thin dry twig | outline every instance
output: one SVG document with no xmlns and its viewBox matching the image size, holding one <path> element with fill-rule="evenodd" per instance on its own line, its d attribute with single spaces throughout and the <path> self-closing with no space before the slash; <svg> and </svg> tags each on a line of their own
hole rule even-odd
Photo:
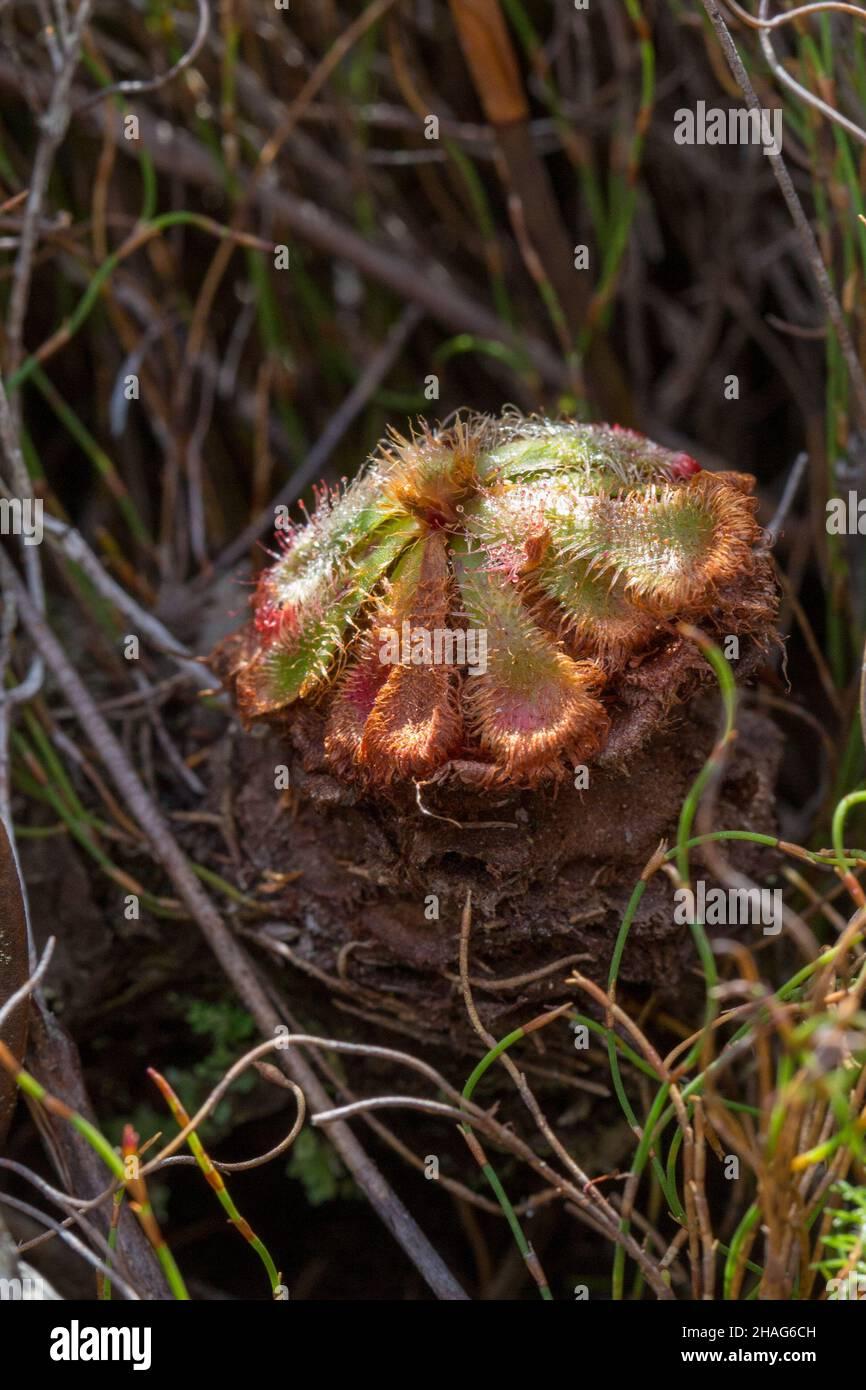
<svg viewBox="0 0 866 1390">
<path fill-rule="evenodd" d="M 144 79 L 132 79 L 118 82 L 102 89 L 73 110 L 73 115 L 77 115 L 91 105 L 118 94 L 129 95 L 139 95 L 160 90 L 171 82 L 195 61 L 205 44 L 209 33 L 211 16 L 210 0 L 196 0 L 198 9 L 196 32 L 188 49 L 166 72 L 156 77 Z"/>
<path fill-rule="evenodd" d="M 83 1260 L 99 1272 L 112 1279 L 113 1283 L 126 1299 L 137 1301 L 141 1298 L 139 1294 L 122 1276 L 68 1230 L 64 1225 L 32 1205 L 7 1193 L 0 1192 L 0 1203 L 22 1213 L 38 1223 L 47 1227 Z"/>
<path fill-rule="evenodd" d="M 6 371 L 12 373 L 21 361 L 24 321 L 28 306 L 34 257 L 38 240 L 44 197 L 56 153 L 65 136 L 71 113 L 70 101 L 73 77 L 78 64 L 83 36 L 92 12 L 93 0 L 80 0 L 67 34 L 63 39 L 62 65 L 53 80 L 49 105 L 40 122 L 41 133 L 32 168 L 29 191 L 14 270 L 6 324 Z"/>
</svg>

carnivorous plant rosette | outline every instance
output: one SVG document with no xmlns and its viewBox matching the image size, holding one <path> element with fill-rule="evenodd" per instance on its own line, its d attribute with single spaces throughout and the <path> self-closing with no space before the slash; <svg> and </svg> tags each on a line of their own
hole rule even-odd
<svg viewBox="0 0 866 1390">
<path fill-rule="evenodd" d="M 703 471 L 691 457 L 665 449 L 628 429 L 524 417 L 512 411 L 497 419 L 469 415 L 446 428 L 419 427 L 406 438 L 390 434 L 359 478 L 341 490 L 320 490 L 314 514 L 281 536 L 281 551 L 256 583 L 253 623 L 234 641 L 227 664 L 244 719 L 290 719 L 301 709 L 319 712 L 326 761 L 336 775 L 381 787 L 396 781 L 456 777 L 483 786 L 537 786 L 603 754 L 625 716 L 652 727 L 694 687 L 694 668 L 675 659 L 687 642 L 676 626 L 684 618 L 716 634 L 738 634 L 760 647 L 770 632 L 775 603 L 770 561 L 761 547 L 751 476 Z"/>
</svg>

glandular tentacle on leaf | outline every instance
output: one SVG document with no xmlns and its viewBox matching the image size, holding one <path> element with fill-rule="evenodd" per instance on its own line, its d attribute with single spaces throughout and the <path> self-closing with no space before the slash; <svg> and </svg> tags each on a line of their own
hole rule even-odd
<svg viewBox="0 0 866 1390">
<path fill-rule="evenodd" d="M 658 629 L 658 620 L 631 603 L 618 578 L 592 570 L 586 561 L 577 561 L 565 567 L 557 563 L 554 552 L 546 556 L 535 577 L 541 592 L 556 603 L 551 612 L 560 632 L 571 640 L 579 651 L 617 664 L 652 641 Z"/>
<path fill-rule="evenodd" d="M 238 678 L 238 691 L 242 706 L 247 702 L 251 718 L 270 713 L 314 692 L 326 679 L 341 650 L 348 625 L 416 533 L 417 528 L 407 518 L 397 518 L 385 524 L 371 544 L 355 558 L 346 557 L 342 566 L 335 559 L 317 555 L 299 575 L 283 586 L 280 582 L 280 562 L 266 573 L 275 579 L 266 599 L 269 614 L 276 610 L 274 630 L 265 634 L 261 651 Z"/>
<path fill-rule="evenodd" d="M 603 672 L 594 663 L 575 661 L 533 619 L 517 589 L 502 575 L 485 570 L 479 554 L 464 554 L 457 557 L 458 581 L 469 623 L 487 628 L 487 670 L 467 679 L 465 699 L 469 722 L 482 750 L 509 780 L 534 780 L 551 770 L 564 758 L 580 762 L 597 752 L 607 731 L 608 718 L 597 696 L 604 682 Z"/>
<path fill-rule="evenodd" d="M 398 660 L 391 662 L 389 674 L 376 695 L 356 754 L 358 763 L 378 782 L 411 776 L 424 777 L 435 771 L 459 745 L 462 729 L 462 717 L 456 694 L 456 672 L 442 665 L 416 663 L 419 644 L 424 657 L 424 642 L 413 641 L 413 633 L 429 634 L 446 631 L 451 603 L 452 580 L 449 566 L 447 537 L 443 530 L 431 530 L 401 562 L 395 575 L 388 612 L 390 635 Z M 389 655 L 385 641 L 374 655 L 384 665 L 383 656 Z M 408 645 L 404 638 L 404 623 L 409 629 Z M 384 636 L 381 623 L 377 635 Z"/>
<path fill-rule="evenodd" d="M 618 427 L 525 417 L 509 407 L 499 419 L 469 415 L 440 430 L 421 422 L 405 436 L 391 432 L 357 480 L 341 492 L 320 491 L 314 514 L 293 530 L 255 588 L 253 624 L 234 643 L 226 668 L 244 717 L 287 721 L 303 707 L 321 719 L 324 756 L 335 774 L 376 787 L 475 767 L 479 785 L 532 785 L 566 776 L 575 762 L 588 763 L 604 750 L 615 722 L 634 717 L 645 729 L 666 716 L 673 694 L 648 707 L 651 663 L 669 669 L 682 617 L 720 634 L 740 632 L 757 647 L 770 640 L 776 592 L 746 475 L 705 473 L 693 459 Z M 640 669 L 640 692 L 628 692 Z M 619 731 L 616 746 L 632 746 Z"/>
</svg>

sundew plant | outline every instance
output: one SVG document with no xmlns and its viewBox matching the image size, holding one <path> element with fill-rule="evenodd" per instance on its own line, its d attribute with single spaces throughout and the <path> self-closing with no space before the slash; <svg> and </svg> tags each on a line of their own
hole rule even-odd
<svg viewBox="0 0 866 1390">
<path fill-rule="evenodd" d="M 421 425 L 406 438 L 393 434 L 380 446 L 366 470 L 342 492 L 321 491 L 314 515 L 284 536 L 282 552 L 260 575 L 253 600 L 254 620 L 234 669 L 239 708 L 246 719 L 288 714 L 298 701 L 326 711 L 325 749 L 334 769 L 379 785 L 453 770 L 487 784 L 506 781 L 530 785 L 559 777 L 604 749 L 619 689 L 633 667 L 682 641 L 677 622 L 707 621 L 714 630 L 765 638 L 773 610 L 772 583 L 748 475 L 706 472 L 689 456 L 662 448 L 629 429 L 520 417 L 512 411 L 497 419 L 470 415 L 443 429 Z M 431 633 L 483 635 L 484 670 L 436 660 Z M 386 635 L 408 629 L 410 645 L 392 649 Z"/>
</svg>

